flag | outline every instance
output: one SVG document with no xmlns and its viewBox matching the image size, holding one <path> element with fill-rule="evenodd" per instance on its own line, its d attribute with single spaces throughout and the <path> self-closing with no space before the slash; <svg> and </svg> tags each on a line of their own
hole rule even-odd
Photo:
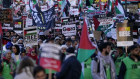
<svg viewBox="0 0 140 79">
<path fill-rule="evenodd" d="M 78 0 L 78 7 L 80 13 L 81 11 L 82 6 L 83 8 L 83 0 Z"/>
<path fill-rule="evenodd" d="M 33 25 L 37 25 L 38 27 L 38 29 L 43 30 L 48 30 L 53 27 L 55 26 L 55 7 L 54 6 L 49 9 L 45 11 L 41 11 L 40 7 L 36 4 L 32 3 L 34 2 L 30 0 L 30 8 L 32 12 L 33 22 L 34 20 L 33 24 L 34 23 Z"/>
<path fill-rule="evenodd" d="M 96 9 L 95 8 L 91 6 L 87 6 L 87 12 L 94 12 Z"/>
<path fill-rule="evenodd" d="M 100 23 L 97 19 L 98 18 L 93 17 L 94 25 L 95 30 L 97 30 L 98 27 Z"/>
<path fill-rule="evenodd" d="M 116 0 L 115 5 L 117 6 L 115 8 L 116 14 L 123 14 L 125 17 L 125 13 L 123 7 L 120 2 L 121 1 Z"/>
<path fill-rule="evenodd" d="M 61 7 L 61 12 L 63 15 L 65 17 L 69 15 L 69 11 L 70 3 L 68 0 L 63 0 Z"/>
<path fill-rule="evenodd" d="M 111 13 L 114 9 L 114 0 L 110 0 L 109 3 L 109 10 Z"/>
<path fill-rule="evenodd" d="M 94 47 L 89 39 L 88 34 L 87 24 L 85 20 L 84 19 L 84 23 L 81 35 L 80 40 L 80 42 L 78 52 L 78 57 L 77 57 L 80 62 L 83 62 L 89 58 L 90 58 L 91 54 L 92 56 L 93 54 L 94 53 L 96 48 Z"/>
</svg>

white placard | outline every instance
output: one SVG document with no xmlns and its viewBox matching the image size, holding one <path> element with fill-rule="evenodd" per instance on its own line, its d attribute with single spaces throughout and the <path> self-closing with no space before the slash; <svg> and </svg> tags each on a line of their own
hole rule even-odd
<svg viewBox="0 0 140 79">
<path fill-rule="evenodd" d="M 66 35 L 64 36 L 69 36 L 76 35 L 76 25 L 74 24 L 70 24 L 72 25 L 63 25 L 62 28 L 62 34 Z"/>
</svg>

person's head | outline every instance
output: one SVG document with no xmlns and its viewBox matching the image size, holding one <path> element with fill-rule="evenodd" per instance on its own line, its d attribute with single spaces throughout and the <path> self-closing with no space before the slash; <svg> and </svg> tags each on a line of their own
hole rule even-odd
<svg viewBox="0 0 140 79">
<path fill-rule="evenodd" d="M 33 75 L 35 79 L 46 79 L 45 69 L 43 67 L 39 66 L 38 66 L 34 68 Z"/>
<path fill-rule="evenodd" d="M 99 48 L 99 51 L 100 49 L 101 53 L 105 53 L 103 54 L 108 55 L 110 53 L 111 49 L 111 44 L 108 42 L 104 43 L 102 43 Z"/>
<path fill-rule="evenodd" d="M 58 44 L 59 44 L 61 39 L 58 35 L 55 39 L 55 43 Z"/>
<path fill-rule="evenodd" d="M 26 56 L 26 50 L 22 48 L 21 51 L 20 55 L 22 59 L 23 58 Z"/>
<path fill-rule="evenodd" d="M 72 41 L 72 45 L 75 49 L 78 44 L 78 41 L 74 40 L 76 41 Z"/>
<path fill-rule="evenodd" d="M 71 36 L 71 40 L 76 40 L 75 36 Z"/>
<path fill-rule="evenodd" d="M 121 55 L 125 52 L 124 51 L 123 47 L 117 47 L 117 52 L 120 56 Z"/>
<path fill-rule="evenodd" d="M 14 36 L 11 38 L 11 42 L 16 43 L 17 42 L 17 38 L 18 37 Z"/>
<path fill-rule="evenodd" d="M 25 48 L 27 53 L 29 53 L 31 49 L 31 46 L 27 44 Z"/>
<path fill-rule="evenodd" d="M 10 32 L 12 37 L 13 36 L 15 35 L 15 32 L 13 31 Z"/>
<path fill-rule="evenodd" d="M 8 38 L 11 34 L 8 30 L 5 35 L 6 35 Z"/>
<path fill-rule="evenodd" d="M 23 44 L 23 39 L 21 37 L 18 41 L 18 44 Z"/>
<path fill-rule="evenodd" d="M 10 60 L 11 58 L 11 50 L 6 50 L 4 54 L 7 59 Z"/>
<path fill-rule="evenodd" d="M 14 55 L 19 55 L 20 51 L 20 49 L 18 45 L 13 45 L 12 48 L 12 52 L 16 54 Z"/>
<path fill-rule="evenodd" d="M 37 53 L 35 49 L 32 49 L 31 54 L 32 56 L 36 56 L 37 54 Z"/>
<path fill-rule="evenodd" d="M 62 45 L 61 48 L 62 53 L 66 53 L 66 51 L 68 47 L 66 45 Z"/>
<path fill-rule="evenodd" d="M 26 69 L 25 71 L 28 75 L 27 71 L 28 71 L 26 68 L 30 68 L 29 69 L 31 73 L 33 72 L 33 68 L 35 65 L 33 61 L 30 57 L 25 56 L 21 61 L 18 68 L 17 69 L 16 73 L 19 74 L 23 72 L 23 69 Z"/>
<path fill-rule="evenodd" d="M 72 42 L 71 38 L 67 38 L 66 40 L 66 44 L 69 48 L 71 46 Z"/>
<path fill-rule="evenodd" d="M 70 47 L 66 50 L 67 54 L 74 54 L 75 49 L 72 47 Z"/>
<path fill-rule="evenodd" d="M 130 55 L 137 57 L 139 57 L 139 52 L 140 50 L 138 45 L 133 45 L 128 48 L 128 53 L 130 53 Z"/>
</svg>

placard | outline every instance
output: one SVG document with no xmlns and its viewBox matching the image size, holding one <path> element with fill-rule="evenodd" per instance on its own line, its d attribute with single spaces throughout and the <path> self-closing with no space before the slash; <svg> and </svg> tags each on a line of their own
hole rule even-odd
<svg viewBox="0 0 140 79">
<path fill-rule="evenodd" d="M 24 43 L 27 44 L 34 45 L 38 45 L 37 41 L 38 39 L 37 31 L 37 27 L 35 26 L 32 27 L 24 28 Z"/>
<path fill-rule="evenodd" d="M 11 23 L 13 20 L 12 14 L 12 10 L 10 9 L 0 9 L 0 22 L 5 23 Z"/>
<path fill-rule="evenodd" d="M 124 23 L 117 23 L 117 46 L 129 46 L 133 45 L 133 41 L 132 32 L 132 28 L 131 30 L 130 26 L 128 26 L 127 22 L 125 19 Z"/>
<path fill-rule="evenodd" d="M 76 25 L 74 24 L 70 24 L 72 25 L 63 25 L 62 28 L 62 34 L 66 35 L 64 36 L 69 36 L 76 35 Z"/>
<path fill-rule="evenodd" d="M 60 51 L 61 47 L 59 45 L 53 44 L 47 43 L 49 44 L 41 44 L 41 54 L 40 61 L 40 65 L 46 69 L 51 69 L 56 71 L 60 71 L 61 66 L 60 55 Z"/>
</svg>

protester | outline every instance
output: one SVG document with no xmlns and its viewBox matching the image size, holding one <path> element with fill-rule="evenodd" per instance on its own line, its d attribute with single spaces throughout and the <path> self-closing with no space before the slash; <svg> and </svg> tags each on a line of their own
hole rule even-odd
<svg viewBox="0 0 140 79">
<path fill-rule="evenodd" d="M 71 38 L 67 38 L 66 40 L 66 44 L 65 44 L 68 48 L 72 46 L 72 42 Z"/>
<path fill-rule="evenodd" d="M 17 64 L 17 66 L 20 62 L 20 49 L 18 45 L 14 45 L 12 46 L 12 50 L 13 54 L 12 52 L 12 57 Z"/>
<path fill-rule="evenodd" d="M 35 66 L 35 64 L 32 59 L 28 57 L 24 57 L 23 60 L 22 59 L 17 69 L 15 78 L 13 79 L 34 79 L 32 73 L 33 75 L 33 69 Z"/>
<path fill-rule="evenodd" d="M 140 65 L 140 56 L 139 55 L 140 51 L 139 53 L 140 50 L 138 45 L 133 45 L 128 48 L 128 53 L 130 53 L 130 56 L 127 57 L 123 59 L 122 63 L 121 64 L 119 75 L 119 78 L 117 79 L 139 79 L 140 77 L 139 73 L 140 69 L 139 67 Z"/>
<path fill-rule="evenodd" d="M 80 79 L 81 71 L 81 65 L 77 59 L 74 53 L 74 48 L 73 47 L 69 47 L 67 50 L 67 54 L 65 59 L 62 65 L 60 72 L 56 73 L 56 79 Z"/>
<path fill-rule="evenodd" d="M 11 69 L 12 65 L 11 67 L 11 52 L 12 51 L 8 50 L 6 52 L 5 50 L 3 61 L 3 65 L 2 63 L 3 68 L 2 73 L 2 77 L 5 79 L 13 79 L 13 75 L 14 73 Z"/>
<path fill-rule="evenodd" d="M 17 40 L 18 40 L 16 36 L 14 36 L 11 38 L 11 42 L 13 45 L 17 45 L 18 44 Z"/>
<path fill-rule="evenodd" d="M 43 67 L 39 66 L 38 66 L 34 68 L 33 75 L 35 79 L 46 79 L 47 77 L 46 76 L 45 69 Z"/>
<path fill-rule="evenodd" d="M 95 79 L 115 79 L 116 78 L 116 74 L 115 67 L 114 63 L 110 55 L 109 54 L 111 47 L 111 46 L 108 42 L 106 43 L 101 44 L 99 48 L 101 52 L 101 54 L 99 55 L 92 61 L 91 66 L 92 78 Z"/>
<path fill-rule="evenodd" d="M 126 56 L 125 51 L 124 53 L 124 48 L 122 47 L 117 47 L 117 52 L 118 56 L 117 54 L 115 60 L 114 58 L 115 63 L 116 71 L 117 76 L 119 76 L 120 66 L 121 68 L 121 63 Z"/>
<path fill-rule="evenodd" d="M 31 53 L 27 54 L 27 56 L 31 57 L 36 64 L 38 63 L 38 59 L 36 50 L 34 48 L 33 50 L 32 48 Z"/>
</svg>

